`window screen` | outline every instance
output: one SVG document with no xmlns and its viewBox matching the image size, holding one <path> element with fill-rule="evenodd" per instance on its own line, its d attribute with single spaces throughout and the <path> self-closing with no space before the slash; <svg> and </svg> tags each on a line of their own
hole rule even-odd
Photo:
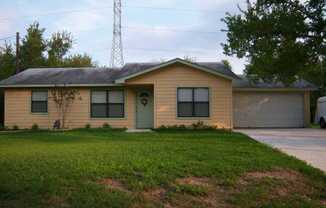
<svg viewBox="0 0 326 208">
<path fill-rule="evenodd" d="M 209 92 L 208 88 L 179 88 L 178 91 L 178 116 L 181 117 L 209 117 Z"/>
<path fill-rule="evenodd" d="M 121 90 L 107 90 L 105 91 L 92 91 L 91 101 L 91 117 L 96 118 L 120 118 L 124 117 L 124 92 Z"/>
<path fill-rule="evenodd" d="M 32 95 L 31 110 L 32 113 L 47 113 L 48 111 L 48 92 L 44 90 L 45 91 L 32 91 Z"/>
</svg>

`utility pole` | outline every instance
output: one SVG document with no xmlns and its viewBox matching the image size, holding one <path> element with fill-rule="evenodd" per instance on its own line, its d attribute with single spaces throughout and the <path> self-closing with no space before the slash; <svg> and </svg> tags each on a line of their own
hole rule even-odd
<svg viewBox="0 0 326 208">
<path fill-rule="evenodd" d="M 19 67 L 20 63 L 20 35 L 18 31 L 16 34 L 16 73 L 17 75 L 20 71 L 20 65 Z"/>
<path fill-rule="evenodd" d="M 121 0 L 114 0 L 113 15 L 114 15 L 113 20 L 114 18 L 113 29 L 113 39 L 112 43 L 111 60 L 110 66 L 113 68 L 119 68 L 123 66 L 124 65 L 123 50 L 122 42 L 121 27 Z"/>
</svg>

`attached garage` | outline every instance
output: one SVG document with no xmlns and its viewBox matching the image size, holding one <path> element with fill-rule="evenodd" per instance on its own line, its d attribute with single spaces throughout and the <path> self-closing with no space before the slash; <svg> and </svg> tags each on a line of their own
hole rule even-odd
<svg viewBox="0 0 326 208">
<path fill-rule="evenodd" d="M 239 76 L 239 79 L 233 80 L 233 124 L 234 128 L 297 128 L 308 127 L 310 123 L 310 92 L 316 89 L 314 85 L 304 80 L 299 80 L 291 85 L 287 86 L 279 82 L 275 83 L 267 83 L 262 81 L 256 82 L 252 82 L 243 76 Z"/>
<path fill-rule="evenodd" d="M 297 128 L 305 126 L 305 116 L 304 97 L 304 93 L 300 92 L 234 92 L 233 98 L 234 128 Z"/>
</svg>

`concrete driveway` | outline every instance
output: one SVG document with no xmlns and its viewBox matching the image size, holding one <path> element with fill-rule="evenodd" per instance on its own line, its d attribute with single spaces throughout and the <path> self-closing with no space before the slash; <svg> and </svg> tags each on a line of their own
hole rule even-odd
<svg viewBox="0 0 326 208">
<path fill-rule="evenodd" d="M 326 130 L 318 129 L 239 129 L 235 131 L 246 134 L 252 138 L 258 141 L 272 146 L 277 148 L 286 153 L 293 156 L 305 161 L 313 166 L 318 168 L 326 172 Z"/>
</svg>

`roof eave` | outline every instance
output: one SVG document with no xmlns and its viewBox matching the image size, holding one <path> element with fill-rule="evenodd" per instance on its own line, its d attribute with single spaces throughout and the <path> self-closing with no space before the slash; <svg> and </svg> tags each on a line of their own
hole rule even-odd
<svg viewBox="0 0 326 208">
<path fill-rule="evenodd" d="M 124 84 L 119 84 L 113 83 L 115 84 L 32 84 L 12 85 L 0 85 L 0 88 L 37 88 L 54 87 L 100 87 L 117 86 L 121 86 Z"/>
<path fill-rule="evenodd" d="M 238 87 L 233 87 L 233 91 L 315 91 L 319 90 L 315 88 L 252 88 L 248 87 L 244 88 Z"/>
<path fill-rule="evenodd" d="M 198 69 L 214 75 L 222 77 L 229 80 L 233 80 L 233 78 L 231 77 L 218 72 L 214 72 L 204 67 L 196 65 L 178 58 L 179 59 L 174 59 L 170 61 L 163 63 L 159 65 L 134 74 L 128 76 L 115 80 L 115 83 L 121 83 L 119 84 L 125 83 L 125 81 L 148 73 L 159 69 L 176 63 L 180 63 L 190 67 Z"/>
</svg>

